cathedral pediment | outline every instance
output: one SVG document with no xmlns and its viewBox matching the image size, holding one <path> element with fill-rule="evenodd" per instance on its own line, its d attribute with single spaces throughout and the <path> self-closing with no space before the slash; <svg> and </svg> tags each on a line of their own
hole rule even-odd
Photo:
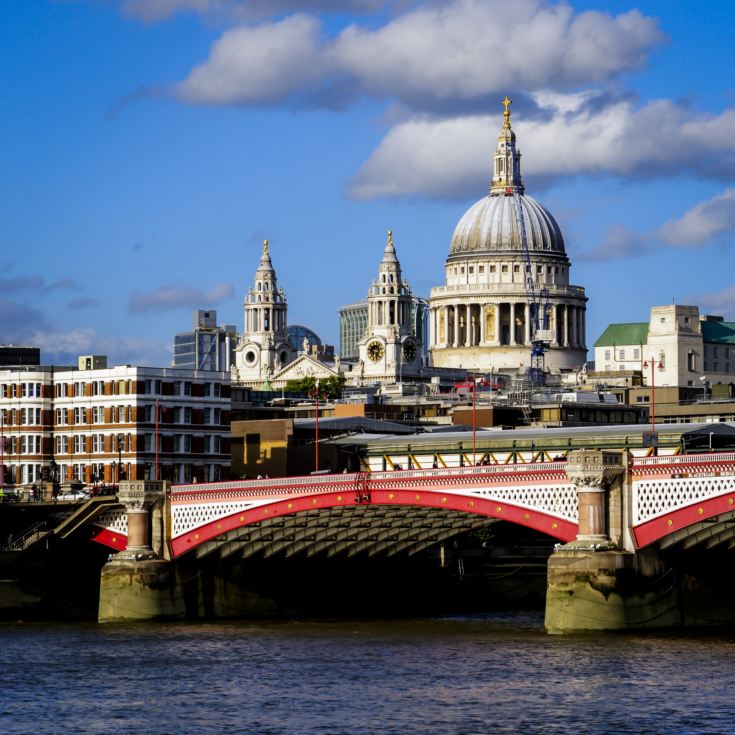
<svg viewBox="0 0 735 735">
<path fill-rule="evenodd" d="M 298 358 L 279 371 L 272 377 L 271 382 L 273 385 L 284 383 L 290 380 L 298 380 L 308 377 L 323 379 L 340 376 L 338 372 L 324 363 L 307 355 L 300 355 Z"/>
</svg>

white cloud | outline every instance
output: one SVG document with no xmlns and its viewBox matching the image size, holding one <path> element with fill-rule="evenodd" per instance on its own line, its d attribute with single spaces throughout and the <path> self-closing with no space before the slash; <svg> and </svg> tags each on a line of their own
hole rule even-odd
<svg viewBox="0 0 735 735">
<path fill-rule="evenodd" d="M 513 124 L 518 136 L 518 145 L 523 154 L 523 174 L 532 190 L 550 179 L 579 175 L 609 175 L 645 178 L 686 172 L 693 177 L 731 178 L 735 170 L 735 107 L 716 115 L 698 114 L 686 106 L 666 100 L 654 100 L 638 108 L 628 99 L 604 103 L 592 97 L 556 95 L 546 92 L 537 98 L 547 109 L 550 115 L 544 119 L 514 119 Z M 495 134 L 501 123 L 501 116 L 465 116 L 451 119 L 415 117 L 398 124 L 390 130 L 357 174 L 349 189 L 355 198 L 409 196 L 463 197 L 481 193 L 489 181 Z"/>
<path fill-rule="evenodd" d="M 438 6 L 412 10 L 376 30 L 352 25 L 339 36 L 334 45 L 333 56 L 337 70 L 349 74 L 370 93 L 378 97 L 391 96 L 420 108 L 436 99 L 453 100 L 483 99 L 489 95 L 512 89 L 536 89 L 552 84 L 558 88 L 603 81 L 642 64 L 652 48 L 664 40 L 656 21 L 633 11 L 615 17 L 599 12 L 575 13 L 569 5 L 533 0 L 458 0 Z"/>
<path fill-rule="evenodd" d="M 735 283 L 717 292 L 707 292 L 690 298 L 690 302 L 699 304 L 702 311 L 723 316 L 730 319 L 735 319 Z"/>
<path fill-rule="evenodd" d="M 707 201 L 699 203 L 687 211 L 682 217 L 665 223 L 659 230 L 659 235 L 664 242 L 674 245 L 688 247 L 705 245 L 719 237 L 735 234 L 735 189 L 728 189 Z"/>
<path fill-rule="evenodd" d="M 207 104 L 260 104 L 281 101 L 298 91 L 304 99 L 320 99 L 325 89 L 338 88 L 346 95 L 368 94 L 377 98 L 395 99 L 418 109 L 447 108 L 457 101 L 481 101 L 505 91 L 515 89 L 565 88 L 603 81 L 640 66 L 664 38 L 656 21 L 634 10 L 615 16 L 599 12 L 576 13 L 569 5 L 541 0 L 453 0 L 407 10 L 377 28 L 352 24 L 334 39 L 328 39 L 313 16 L 295 15 L 278 22 L 227 30 L 211 49 L 210 57 L 177 86 L 176 91 L 187 102 Z"/>
<path fill-rule="evenodd" d="M 78 355 L 89 354 L 100 354 L 108 356 L 109 365 L 122 364 L 129 364 L 153 366 L 162 366 L 170 363 L 170 346 L 158 341 L 134 338 L 99 335 L 93 328 L 79 328 L 62 332 L 48 329 L 35 330 L 28 335 L 28 343 L 41 348 L 42 359 L 45 363 L 62 364 L 76 364 Z"/>
<path fill-rule="evenodd" d="M 130 313 L 160 313 L 181 308 L 202 308 L 208 304 L 216 304 L 230 297 L 235 291 L 230 283 L 219 283 L 207 292 L 196 288 L 177 284 L 165 285 L 148 292 L 137 292 L 130 298 L 128 306 Z"/>
<path fill-rule="evenodd" d="M 735 189 L 728 189 L 706 201 L 698 203 L 685 212 L 682 216 L 668 221 L 651 234 L 641 234 L 619 226 L 610 229 L 604 241 L 593 249 L 579 255 L 580 259 L 590 261 L 600 261 L 623 257 L 638 257 L 651 251 L 674 247 L 691 249 L 704 247 L 716 241 L 735 235 Z M 731 298 L 732 293 L 728 290 L 723 292 L 725 300 Z M 711 297 L 697 297 L 704 302 L 711 301 Z"/>
<path fill-rule="evenodd" d="M 187 79 L 174 88 L 178 98 L 188 102 L 225 105 L 279 100 L 317 81 L 321 74 L 321 61 L 318 49 L 320 29 L 317 21 L 307 15 L 295 15 L 277 23 L 253 27 L 244 26 L 225 32 L 213 46 L 208 60 L 193 70 Z"/>
</svg>

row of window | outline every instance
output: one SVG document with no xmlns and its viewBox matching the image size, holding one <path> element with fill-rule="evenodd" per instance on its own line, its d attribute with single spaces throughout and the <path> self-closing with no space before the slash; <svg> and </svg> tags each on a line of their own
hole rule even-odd
<svg viewBox="0 0 735 735">
<path fill-rule="evenodd" d="M 77 381 L 72 383 L 56 382 L 54 391 L 57 398 L 105 395 L 126 395 L 140 393 L 133 388 L 136 381 L 125 379 L 112 381 L 99 380 L 89 381 Z M 190 381 L 172 381 L 173 395 L 192 396 L 192 385 L 203 385 L 203 396 L 208 397 L 219 397 L 221 393 L 221 384 L 217 382 L 194 383 Z M 163 388 L 164 382 L 169 383 L 171 382 L 158 379 L 143 380 L 143 386 L 142 395 L 164 395 Z M 36 393 L 23 393 L 24 396 L 40 395 L 40 383 L 36 383 Z M 3 386 L 8 387 L 15 389 L 16 386 Z M 105 388 L 106 385 L 110 386 L 106 392 Z"/>
<path fill-rule="evenodd" d="M 0 411 L 0 422 L 4 426 L 26 425 L 33 426 L 39 426 L 42 422 L 42 417 L 41 408 L 21 408 L 19 409 L 10 409 Z"/>
<path fill-rule="evenodd" d="M 91 408 L 77 407 L 73 409 L 71 424 L 76 425 L 88 424 L 129 423 L 133 421 L 133 407 L 128 405 L 107 407 L 97 406 Z M 192 424 L 192 407 L 175 407 L 171 409 L 164 407 L 159 409 L 159 423 Z M 220 425 L 222 416 L 220 408 L 209 407 L 203 409 L 203 415 L 204 425 Z M 57 426 L 70 425 L 68 409 L 57 408 L 55 412 L 55 422 Z M 152 405 L 142 406 L 142 422 L 151 423 L 155 422 L 155 410 Z M 40 409 L 36 409 L 38 420 L 40 424 Z M 108 410 L 107 419 L 104 413 Z M 28 409 L 29 413 L 35 409 Z M 27 409 L 21 409 L 24 413 Z"/>
<path fill-rule="evenodd" d="M 60 455 L 69 454 L 91 454 L 117 452 L 126 453 L 134 451 L 134 435 L 125 433 L 110 435 L 101 434 L 83 435 L 79 434 L 71 436 L 66 435 L 56 436 L 54 441 L 55 453 Z M 219 435 L 202 437 L 203 453 L 219 454 L 221 450 L 221 439 Z M 191 452 L 193 435 L 176 435 L 174 439 L 174 451 L 184 453 Z M 155 450 L 155 434 L 148 433 L 143 435 L 144 440 L 142 451 L 151 452 Z M 40 437 L 37 437 L 37 452 L 11 449 L 11 453 L 40 453 Z M 12 447 L 16 446 L 14 437 Z M 87 442 L 88 437 L 91 441 Z"/>
<path fill-rule="evenodd" d="M 18 383 L 2 384 L 1 393 L 3 398 L 30 397 L 42 397 L 41 384 L 40 382 L 25 382 L 23 383 Z"/>
<path fill-rule="evenodd" d="M 553 274 L 558 275 L 560 271 L 560 266 L 546 266 L 546 275 L 549 276 Z M 453 275 L 465 275 L 465 266 L 455 266 L 453 269 Z M 487 272 L 492 274 L 497 272 L 497 266 L 493 264 L 487 266 Z M 544 272 L 544 266 L 540 265 L 536 265 L 536 275 L 541 276 Z M 509 264 L 502 264 L 500 268 L 500 273 L 509 273 Z M 521 270 L 521 264 L 513 264 L 513 273 L 519 274 Z M 477 265 L 477 273 L 484 274 L 486 265 Z M 468 274 L 474 274 L 475 270 L 475 266 L 467 266 L 467 270 Z"/>
<path fill-rule="evenodd" d="M 3 437 L 4 446 L 3 447 L 3 453 L 12 455 L 33 454 L 42 454 L 42 435 L 21 435 L 19 436 Z"/>
</svg>

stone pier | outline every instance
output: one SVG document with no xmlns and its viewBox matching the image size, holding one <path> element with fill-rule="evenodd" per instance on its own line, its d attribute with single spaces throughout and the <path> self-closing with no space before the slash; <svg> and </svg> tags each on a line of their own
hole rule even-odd
<svg viewBox="0 0 735 735">
<path fill-rule="evenodd" d="M 175 565 L 168 559 L 162 531 L 165 514 L 165 483 L 154 481 L 121 481 L 118 496 L 121 503 L 126 506 L 128 526 L 128 543 L 126 549 L 112 556 L 101 572 L 100 596 L 98 622 L 111 622 L 171 619 L 184 617 L 183 597 L 180 593 Z"/>
<path fill-rule="evenodd" d="M 556 549 L 549 560 L 545 620 L 546 630 L 551 633 L 566 633 L 590 630 L 617 630 L 678 625 L 679 621 L 676 590 L 667 576 L 655 551 L 635 551 L 626 538 L 624 516 L 629 489 L 626 482 L 625 456 L 619 452 L 600 450 L 580 450 L 569 453 L 567 471 L 569 479 L 577 488 L 579 518 L 579 531 L 576 540 Z"/>
</svg>

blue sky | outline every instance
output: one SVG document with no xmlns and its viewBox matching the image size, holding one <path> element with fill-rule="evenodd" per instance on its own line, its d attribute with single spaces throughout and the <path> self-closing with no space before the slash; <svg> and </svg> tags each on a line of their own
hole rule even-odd
<svg viewBox="0 0 735 735">
<path fill-rule="evenodd" d="M 678 301 L 735 319 L 735 280 L 731 246 L 735 233 L 735 55 L 731 41 L 735 3 L 503 0 L 8 0 L 0 4 L 0 135 L 0 243 L 0 342 L 38 344 L 46 361 L 67 361 L 82 352 L 108 354 L 112 362 L 167 365 L 174 332 L 188 330 L 193 309 L 215 307 L 220 321 L 242 326 L 242 298 L 253 277 L 265 236 L 289 304 L 289 322 L 309 325 L 327 341 L 338 345 L 338 306 L 363 298 L 376 271 L 390 227 L 405 274 L 419 296 L 444 282 L 443 266 L 454 226 L 466 209 L 485 194 L 504 95 L 511 96 L 527 191 L 549 209 L 562 227 L 572 265 L 571 281 L 588 289 L 588 345 L 611 321 L 645 321 L 650 306 Z"/>
</svg>

